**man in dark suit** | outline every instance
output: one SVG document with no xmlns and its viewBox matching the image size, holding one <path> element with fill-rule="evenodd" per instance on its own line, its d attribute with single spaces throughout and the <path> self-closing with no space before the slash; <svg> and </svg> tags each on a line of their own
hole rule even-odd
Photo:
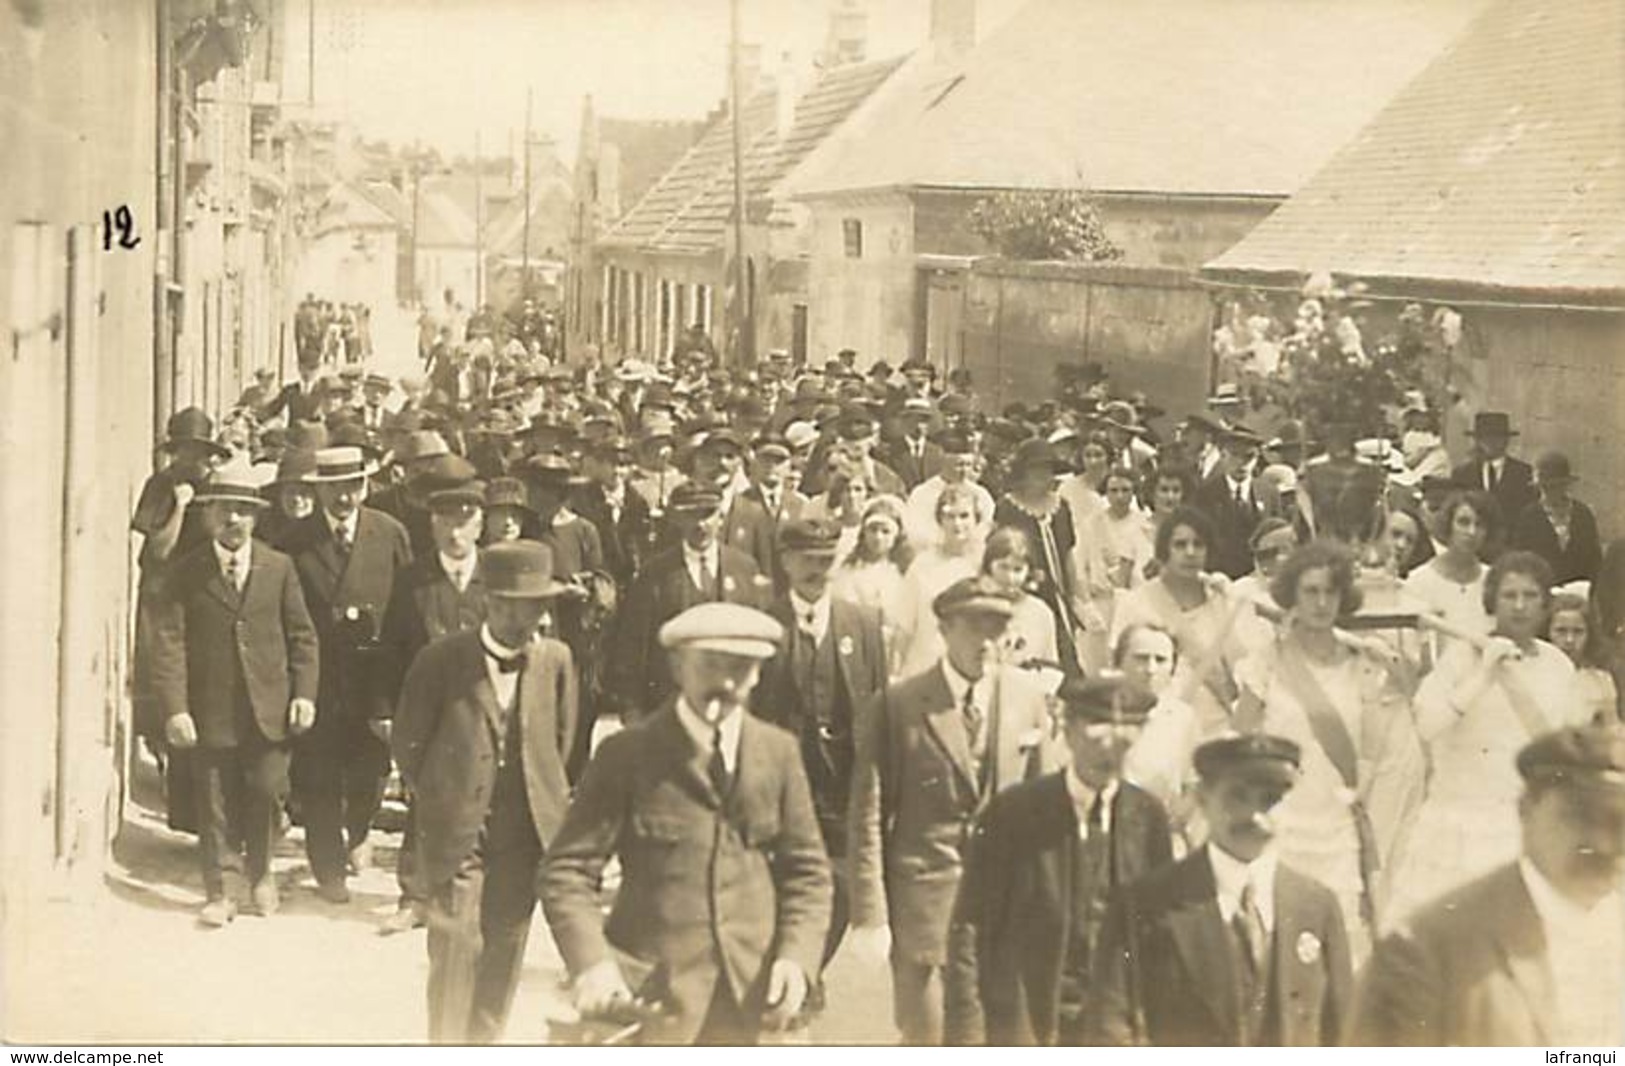
<svg viewBox="0 0 1625 1066">
<path fill-rule="evenodd" d="M 963 846 L 979 813 L 995 793 L 1052 768 L 1052 731 L 1044 689 L 1029 672 L 996 666 L 995 653 L 1016 607 L 1014 596 L 988 577 L 957 581 L 932 602 L 946 649 L 943 659 L 919 674 L 887 687 L 860 715 L 851 817 L 851 936 L 861 955 L 891 959 L 895 1020 L 907 1045 L 940 1044 L 943 1022 L 942 974 Z"/>
<path fill-rule="evenodd" d="M 1469 435 L 1473 438 L 1475 454 L 1472 459 L 1456 467 L 1452 472 L 1452 478 L 1460 488 L 1485 491 L 1496 501 L 1504 518 L 1510 522 L 1537 500 L 1533 471 L 1528 463 L 1507 454 L 1511 438 L 1519 433 L 1511 427 L 1509 414 L 1503 412 L 1487 411 L 1476 414 Z"/>
<path fill-rule="evenodd" d="M 1524 508 L 1521 514 L 1511 516 L 1509 544 L 1514 549 L 1532 551 L 1545 559 L 1552 568 L 1554 586 L 1580 580 L 1591 581 L 1601 565 L 1602 550 L 1596 520 L 1590 508 L 1569 494 L 1575 480 L 1568 457 L 1556 451 L 1540 457 L 1536 465 L 1536 484 L 1540 499 Z"/>
<path fill-rule="evenodd" d="M 1612 725 L 1556 731 L 1529 742 L 1516 759 L 1525 787 L 1518 807 L 1523 830 L 1523 856 L 1423 906 L 1398 932 L 1378 944 L 1362 983 L 1351 1030 L 1352 1042 L 1373 1045 L 1617 1046 L 1625 1038 L 1620 886 L 1625 879 L 1625 728 Z"/>
<path fill-rule="evenodd" d="M 668 503 L 667 518 L 678 535 L 679 544 L 652 557 L 629 591 L 617 621 L 613 640 L 615 668 L 606 681 L 624 714 L 636 716 L 662 704 L 674 689 L 658 636 L 661 626 L 688 608 L 704 602 L 727 602 L 755 606 L 766 602 L 771 586 L 749 555 L 720 542 L 722 496 L 714 490 L 687 482 L 674 490 Z"/>
<path fill-rule="evenodd" d="M 289 739 L 314 724 L 318 681 L 318 641 L 294 568 L 287 557 L 251 538 L 256 518 L 266 505 L 247 462 L 223 466 L 197 492 L 192 502 L 201 512 L 209 540 L 176 559 L 155 627 L 153 672 L 167 739 L 176 748 L 193 750 L 197 823 L 206 900 L 199 919 L 211 928 L 227 925 L 238 911 L 237 897 L 246 879 L 255 912 L 268 916 L 280 903 L 269 863 L 287 784 Z"/>
<path fill-rule="evenodd" d="M 1194 504 L 1207 514 L 1214 524 L 1217 542 L 1209 547 L 1209 567 L 1233 578 L 1244 576 L 1254 568 L 1249 545 L 1250 537 L 1263 515 L 1253 489 L 1252 470 L 1262 440 L 1245 426 L 1235 426 L 1226 431 L 1223 441 L 1223 458 L 1218 469 L 1199 484 Z"/>
<path fill-rule="evenodd" d="M 501 1035 L 517 987 L 534 906 L 537 875 L 549 842 L 562 822 L 569 795 L 563 764 L 576 726 L 575 675 L 567 646 L 536 634 L 543 615 L 564 585 L 553 578 L 551 551 L 544 545 L 523 540 L 490 547 L 480 559 L 489 599 L 486 622 L 431 642 L 414 660 L 403 687 L 392 736 L 393 753 L 412 796 L 420 883 L 429 897 L 429 1039 L 435 1043 L 491 1043 Z"/>
<path fill-rule="evenodd" d="M 583 470 L 590 483 L 579 490 L 572 504 L 572 509 L 596 527 L 602 547 L 603 566 L 613 579 L 619 593 L 623 595 L 638 573 L 650 536 L 651 515 L 649 505 L 641 495 L 629 486 L 637 469 L 634 451 L 630 442 L 616 436 L 600 442 L 589 449 L 583 459 Z"/>
<path fill-rule="evenodd" d="M 1089 1043 L 1117 1046 L 1320 1046 L 1338 1043 L 1347 1020 L 1352 976 L 1347 936 L 1337 898 L 1323 885 L 1280 864 L 1274 852 L 1272 811 L 1296 781 L 1301 753 L 1294 741 L 1256 733 L 1210 741 L 1195 750 L 1194 764 L 1201 779 L 1197 796 L 1210 831 L 1208 843 L 1178 863 L 1151 874 L 1115 896 L 1105 920 L 1085 1008 L 1085 1034 Z"/>
<path fill-rule="evenodd" d="M 1082 1041 L 1081 1019 L 1099 928 L 1111 894 L 1172 861 L 1169 819 L 1156 799 L 1120 778 L 1123 755 L 1139 736 L 1155 698 L 1128 690 L 1120 678 L 1068 680 L 1060 690 L 1071 768 L 1009 788 L 991 801 L 969 846 L 950 938 L 950 958 L 945 977 L 945 1039 L 953 1045 L 1024 1046 L 1076 1045 Z"/>
<path fill-rule="evenodd" d="M 651 971 L 637 988 L 637 997 L 662 1009 L 642 1027 L 649 1043 L 751 1044 L 762 1028 L 782 1028 L 797 1016 L 818 965 L 830 916 L 831 876 L 796 739 L 745 712 L 761 661 L 773 655 L 784 634 L 776 621 L 758 611 L 732 604 L 703 603 L 670 620 L 660 631 L 661 646 L 671 654 L 678 695 L 636 725 L 606 740 L 589 765 L 545 862 L 540 888 L 544 911 L 572 978 L 577 1008 L 590 1018 L 633 998 L 618 952 Z M 599 889 L 603 868 L 618 856 L 624 877 L 607 922 L 601 909 Z"/>
<path fill-rule="evenodd" d="M 319 449 L 314 476 L 320 507 L 294 534 L 290 548 L 320 640 L 322 665 L 317 724 L 296 748 L 293 765 L 294 793 L 306 833 L 306 848 L 321 897 L 331 903 L 348 903 L 347 870 L 365 865 L 364 845 L 379 806 L 388 769 L 388 752 L 380 716 L 372 713 L 379 692 L 388 690 L 375 677 L 385 663 L 379 642 L 382 616 L 391 597 L 397 574 L 412 561 L 407 531 L 397 520 L 364 505 L 368 478 L 377 469 L 356 446 Z"/>
<path fill-rule="evenodd" d="M 328 380 L 322 376 L 320 363 L 300 361 L 298 368 L 298 380 L 287 384 L 278 392 L 268 405 L 257 413 L 261 423 L 268 423 L 280 414 L 285 412 L 288 425 L 321 418 L 329 385 Z"/>
<path fill-rule="evenodd" d="M 786 628 L 786 646 L 763 666 L 762 680 L 753 693 L 752 706 L 759 716 L 787 730 L 798 739 L 827 853 L 836 865 L 833 911 L 822 960 L 826 966 L 839 946 L 847 928 L 848 902 L 845 861 L 858 709 L 869 705 L 887 684 L 887 662 L 880 616 L 874 609 L 834 599 L 829 591 L 840 531 L 833 523 L 796 519 L 779 530 L 779 554 L 788 579 L 788 589 L 774 600 L 768 612 Z M 815 984 L 811 1007 L 821 1007 L 822 988 Z"/>
<path fill-rule="evenodd" d="M 386 687 L 370 708 L 375 723 L 383 722 L 382 734 L 391 732 L 388 723 L 401 696 L 403 678 L 419 652 L 430 643 L 451 634 L 477 628 L 486 618 L 487 590 L 477 548 L 483 528 L 484 485 L 476 480 L 460 487 L 440 490 L 427 497 L 433 547 L 398 574 L 381 625 L 380 668 L 373 677 Z M 409 797 L 407 820 L 397 861 L 397 877 L 401 891 L 398 909 L 379 928 L 384 936 L 424 925 L 428 900 L 417 876 L 416 835 Z"/>
<path fill-rule="evenodd" d="M 758 437 L 753 443 L 750 470 L 751 484 L 734 498 L 724 525 L 723 542 L 750 555 L 761 573 L 778 584 L 783 580 L 779 565 L 779 530 L 784 523 L 798 519 L 807 503 L 806 498 L 789 486 L 791 452 L 788 443 L 779 435 Z"/>
<path fill-rule="evenodd" d="M 924 482 L 940 473 L 945 463 L 945 454 L 940 446 L 928 439 L 928 431 L 935 412 L 932 403 L 923 397 L 910 397 L 903 402 L 899 414 L 903 427 L 903 435 L 886 448 L 883 457 L 884 462 L 899 475 L 910 492 Z"/>
</svg>

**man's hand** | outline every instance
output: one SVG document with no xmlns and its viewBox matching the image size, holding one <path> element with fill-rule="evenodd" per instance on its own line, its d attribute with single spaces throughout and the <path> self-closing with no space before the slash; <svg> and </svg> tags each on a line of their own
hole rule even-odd
<svg viewBox="0 0 1625 1066">
<path fill-rule="evenodd" d="M 194 498 L 195 492 L 194 487 L 188 482 L 181 481 L 174 484 L 174 498 L 177 508 L 184 510 Z"/>
<path fill-rule="evenodd" d="M 369 731 L 383 743 L 387 745 L 390 743 L 392 731 L 392 721 L 385 719 L 371 719 L 368 723 Z"/>
<path fill-rule="evenodd" d="M 573 987 L 574 1006 L 584 1020 L 600 1017 L 608 1013 L 613 1006 L 631 1001 L 633 996 L 616 962 L 609 957 L 586 970 L 575 979 Z"/>
<path fill-rule="evenodd" d="M 288 723 L 290 731 L 296 735 L 306 732 L 313 726 L 316 718 L 316 707 L 314 702 L 307 698 L 294 698 L 290 703 L 288 715 Z"/>
<path fill-rule="evenodd" d="M 171 746 L 178 749 L 190 749 L 197 744 L 198 738 L 195 720 L 188 714 L 175 714 L 168 718 L 165 725 L 166 738 Z"/>
<path fill-rule="evenodd" d="M 855 927 L 848 931 L 848 940 L 861 962 L 870 966 L 883 965 L 888 962 L 891 948 L 891 936 L 889 927 L 884 921 L 873 926 Z"/>
<path fill-rule="evenodd" d="M 799 1014 L 808 992 L 808 978 L 798 964 L 784 959 L 774 961 L 770 972 L 766 1003 L 768 1009 L 763 1013 L 763 1026 L 770 1031 L 785 1030 Z"/>
</svg>

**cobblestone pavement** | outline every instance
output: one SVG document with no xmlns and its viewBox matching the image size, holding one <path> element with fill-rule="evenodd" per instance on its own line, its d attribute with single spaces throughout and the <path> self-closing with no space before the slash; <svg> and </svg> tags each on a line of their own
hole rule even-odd
<svg viewBox="0 0 1625 1066">
<path fill-rule="evenodd" d="M 104 888 L 89 902 L 44 904 L 12 944 L 22 955 L 9 972 L 27 976 L 7 990 L 7 1038 L 17 1042 L 120 1043 L 410 1043 L 424 1040 L 427 961 L 423 930 L 388 938 L 376 936 L 377 923 L 395 907 L 396 889 L 393 868 L 399 834 L 381 833 L 371 866 L 351 881 L 353 901 L 341 908 L 316 898 L 297 827 L 283 839 L 273 864 L 283 895 L 283 911 L 270 919 L 241 916 L 225 930 L 204 930 L 194 917 L 203 897 L 191 837 L 169 831 L 152 809 L 132 802 Z M 819 1044 L 892 1042 L 889 977 L 884 966 L 866 966 L 846 954 L 836 959 L 829 976 L 829 1011 L 816 1022 L 810 1038 Z M 573 1017 L 562 987 L 563 967 L 538 909 L 507 1039 L 514 1044 L 547 1041 L 550 1021 Z"/>
</svg>

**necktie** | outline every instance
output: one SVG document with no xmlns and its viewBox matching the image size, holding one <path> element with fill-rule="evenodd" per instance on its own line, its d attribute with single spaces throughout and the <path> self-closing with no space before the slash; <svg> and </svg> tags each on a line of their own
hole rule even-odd
<svg viewBox="0 0 1625 1066">
<path fill-rule="evenodd" d="M 353 544 L 351 532 L 348 525 L 341 525 L 336 528 L 335 535 L 335 543 L 341 555 L 347 556 L 350 552 Z"/>
<path fill-rule="evenodd" d="M 1255 981 L 1263 975 L 1267 963 L 1268 935 L 1252 884 L 1248 883 L 1243 889 L 1238 902 L 1237 912 L 1233 920 L 1235 931 L 1244 949 L 1244 956 L 1252 977 Z"/>
<path fill-rule="evenodd" d="M 1498 484 L 1498 477 L 1495 464 L 1492 462 L 1486 464 L 1486 472 L 1485 476 L 1486 490 L 1492 492 L 1495 490 Z"/>
<path fill-rule="evenodd" d="M 981 711 L 975 702 L 975 687 L 972 685 L 967 687 L 962 705 L 962 710 L 967 740 L 973 763 L 979 766 L 982 758 L 984 719 Z"/>
<path fill-rule="evenodd" d="M 817 641 L 815 624 L 816 616 L 813 609 L 800 613 L 799 622 L 799 627 L 802 633 L 812 645 L 816 645 Z"/>
<path fill-rule="evenodd" d="M 702 594 L 708 599 L 714 596 L 716 581 L 709 554 L 705 552 L 699 560 L 699 584 Z"/>
<path fill-rule="evenodd" d="M 731 774 L 727 767 L 722 748 L 722 739 L 721 726 L 713 727 L 711 746 L 711 751 L 708 763 L 708 776 L 713 787 L 719 796 L 726 797 L 731 789 Z"/>
<path fill-rule="evenodd" d="M 487 655 L 496 665 L 499 672 L 503 674 L 512 674 L 520 671 L 524 663 L 524 654 L 519 654 L 506 657 L 499 656 L 487 651 Z"/>
<path fill-rule="evenodd" d="M 242 589 L 242 576 L 238 563 L 238 556 L 230 555 L 225 560 L 223 576 L 228 586 L 235 592 L 240 593 Z"/>
</svg>

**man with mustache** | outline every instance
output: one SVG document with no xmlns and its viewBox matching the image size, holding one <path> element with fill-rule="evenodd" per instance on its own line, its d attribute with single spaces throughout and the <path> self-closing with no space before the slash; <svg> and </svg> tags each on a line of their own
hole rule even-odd
<svg viewBox="0 0 1625 1066">
<path fill-rule="evenodd" d="M 1625 727 L 1610 725 L 1558 730 L 1531 741 L 1516 757 L 1525 788 L 1519 804 L 1524 849 L 1520 858 L 1450 892 L 1418 912 L 1405 927 L 1378 945 L 1362 983 L 1351 1035 L 1355 1043 L 1374 1045 L 1616 1046 L 1625 1036 L 1621 1019 L 1625 947 L 1622 943 L 1621 883 L 1625 878 Z"/>
<path fill-rule="evenodd" d="M 1182 860 L 1117 893 L 1105 919 L 1085 1010 L 1087 1043 L 1123 1046 L 1317 1046 L 1337 1043 L 1346 1022 L 1352 977 L 1346 931 L 1337 899 L 1328 888 L 1280 864 L 1275 853 L 1273 812 L 1298 778 L 1301 751 L 1294 742 L 1265 733 L 1210 740 L 1195 751 L 1194 762 L 1200 778 L 1198 799 L 1210 830 L 1208 843 Z"/>
</svg>

